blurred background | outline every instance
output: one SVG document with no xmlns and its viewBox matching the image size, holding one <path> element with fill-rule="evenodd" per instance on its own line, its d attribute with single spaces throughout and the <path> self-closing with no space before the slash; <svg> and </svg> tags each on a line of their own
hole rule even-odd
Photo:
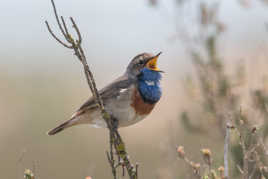
<svg viewBox="0 0 268 179">
<path fill-rule="evenodd" d="M 183 145 L 190 158 L 197 161 L 201 159 L 200 148 L 211 148 L 214 163 L 216 168 L 223 164 L 223 151 L 224 123 L 237 109 L 242 107 L 251 123 L 261 126 L 264 142 L 268 132 L 266 110 L 268 83 L 268 0 L 196 0 L 169 0 L 165 1 L 155 0 L 121 0 L 107 1 L 103 0 L 73 1 L 55 0 L 59 13 L 65 17 L 73 16 L 81 31 L 83 38 L 83 45 L 91 68 L 94 74 L 99 88 L 104 86 L 124 72 L 126 67 L 132 58 L 141 52 L 163 53 L 159 59 L 159 68 L 165 71 L 162 82 L 163 97 L 150 116 L 144 120 L 130 127 L 120 129 L 133 162 L 139 162 L 139 178 L 193 178 L 189 169 L 177 156 L 176 146 Z M 91 128 L 86 125 L 78 126 L 51 137 L 47 136 L 46 132 L 68 118 L 91 95 L 84 77 L 81 65 L 72 53 L 54 41 L 47 31 L 44 21 L 48 20 L 55 33 L 59 33 L 53 14 L 52 7 L 49 0 L 37 1 L 32 0 L 2 2 L 0 8 L 1 43 L 0 58 L 0 170 L 2 178 L 22 178 L 25 167 L 33 170 L 37 178 L 48 179 L 64 179 L 84 178 L 89 175 L 95 178 L 111 178 L 110 168 L 105 153 L 109 146 L 107 130 Z M 232 166 L 230 170 L 234 178 L 238 177 L 236 165 L 240 160 L 238 155 L 239 149 L 234 139 Z"/>
</svg>

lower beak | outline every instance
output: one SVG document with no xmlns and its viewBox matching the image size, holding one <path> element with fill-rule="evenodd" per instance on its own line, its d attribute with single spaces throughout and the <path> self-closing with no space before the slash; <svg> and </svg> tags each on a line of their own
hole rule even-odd
<svg viewBox="0 0 268 179">
<path fill-rule="evenodd" d="M 160 70 L 157 66 L 157 62 L 158 58 L 162 52 L 159 52 L 159 53 L 150 59 L 149 60 L 146 64 L 146 67 L 154 71 L 162 72 L 164 72 Z"/>
</svg>

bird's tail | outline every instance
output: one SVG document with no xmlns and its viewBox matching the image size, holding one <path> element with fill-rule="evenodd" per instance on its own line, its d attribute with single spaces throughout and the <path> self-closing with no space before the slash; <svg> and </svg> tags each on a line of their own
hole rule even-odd
<svg viewBox="0 0 268 179">
<path fill-rule="evenodd" d="M 76 119 L 75 118 L 71 118 L 71 119 L 61 124 L 55 128 L 51 130 L 46 134 L 50 135 L 54 135 L 57 134 L 57 133 L 62 131 L 63 130 L 72 126 L 76 124 L 75 123 Z"/>
</svg>

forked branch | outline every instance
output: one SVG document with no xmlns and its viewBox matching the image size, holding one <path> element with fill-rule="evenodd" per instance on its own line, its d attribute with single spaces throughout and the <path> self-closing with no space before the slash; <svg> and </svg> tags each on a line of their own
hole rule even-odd
<svg viewBox="0 0 268 179">
<path fill-rule="evenodd" d="M 61 33 L 65 40 L 61 40 L 52 30 L 48 22 L 45 21 L 47 28 L 49 32 L 56 41 L 65 47 L 73 50 L 75 55 L 83 65 L 84 69 L 85 77 L 86 75 L 87 82 L 95 100 L 101 110 L 103 119 L 106 121 L 108 128 L 110 132 L 110 152 L 107 153 L 107 157 L 109 162 L 111 166 L 114 179 L 118 178 L 117 177 L 116 169 L 118 165 L 120 165 L 126 168 L 130 179 L 137 179 L 137 166 L 135 167 L 130 163 L 128 155 L 123 141 L 117 129 L 116 123 L 116 119 L 115 119 L 107 113 L 104 107 L 103 102 L 98 92 L 94 78 L 92 73 L 89 68 L 84 51 L 81 45 L 82 41 L 82 37 L 79 29 L 76 23 L 72 17 L 70 17 L 71 24 L 75 31 L 78 38 L 76 40 L 70 33 L 67 24 L 62 16 L 59 18 L 55 4 L 53 0 L 51 0 L 54 12 L 58 27 Z M 114 148 L 119 159 L 117 166 L 115 163 L 113 149 Z"/>
</svg>

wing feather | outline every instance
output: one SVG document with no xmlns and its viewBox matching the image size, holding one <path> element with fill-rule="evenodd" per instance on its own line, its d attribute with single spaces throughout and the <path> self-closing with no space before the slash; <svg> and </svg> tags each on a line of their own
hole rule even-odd
<svg viewBox="0 0 268 179">
<path fill-rule="evenodd" d="M 132 85 L 135 81 L 136 80 L 130 80 L 125 74 L 117 79 L 112 83 L 108 85 L 99 91 L 100 93 L 100 95 L 104 103 L 105 106 L 107 99 L 115 98 L 120 95 L 120 91 L 123 89 L 126 89 Z M 92 109 L 98 107 L 98 106 L 93 97 L 90 97 L 76 112 L 73 116 L 77 116 L 81 114 L 86 110 L 88 109 Z"/>
</svg>

